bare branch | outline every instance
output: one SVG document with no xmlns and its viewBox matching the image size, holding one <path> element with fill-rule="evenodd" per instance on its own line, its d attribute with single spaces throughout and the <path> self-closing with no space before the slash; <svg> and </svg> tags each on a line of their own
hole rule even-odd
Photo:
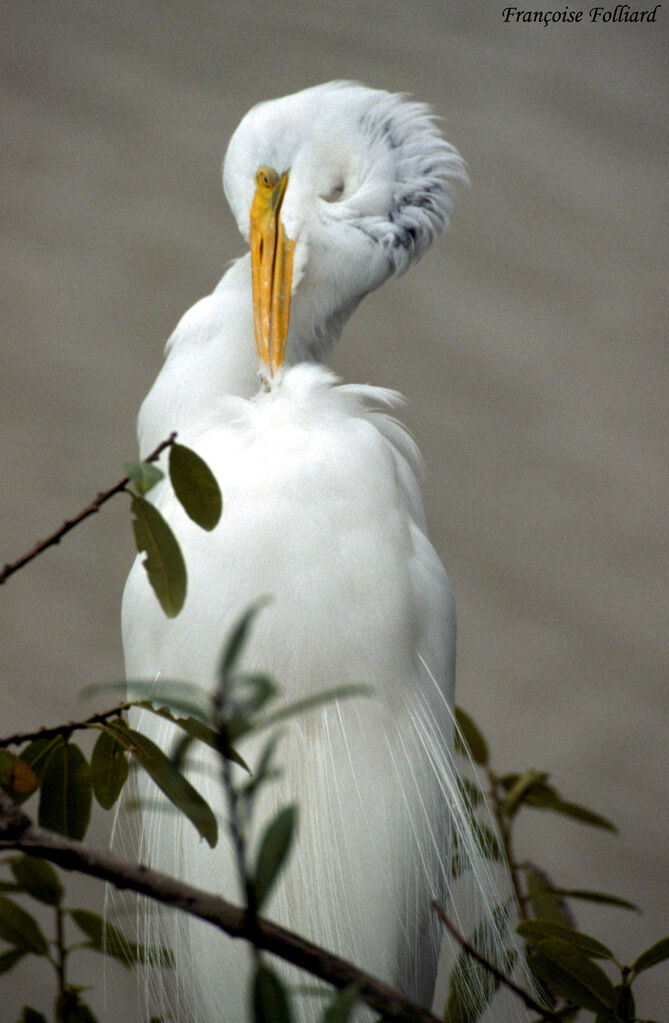
<svg viewBox="0 0 669 1023">
<path fill-rule="evenodd" d="M 502 984 L 510 990 L 525 1003 L 527 1007 L 539 1013 L 543 1020 L 553 1023 L 564 1023 L 563 1018 L 540 1004 L 530 994 L 520 987 L 480 953 L 467 941 L 450 920 L 441 906 L 437 901 L 433 901 L 432 906 L 441 922 L 464 951 L 489 972 Z"/>
<path fill-rule="evenodd" d="M 175 907 L 212 924 L 234 938 L 249 939 L 250 926 L 246 911 L 216 896 L 141 865 L 131 864 L 79 842 L 57 835 L 39 827 L 0 789 L 0 849 L 11 848 L 48 860 L 60 866 L 102 879 L 121 889 L 130 890 Z M 406 1023 L 441 1023 L 430 1011 L 415 1004 L 391 987 L 358 969 L 350 963 L 272 922 L 257 917 L 253 931 L 253 938 L 263 950 L 274 954 L 340 989 L 355 984 L 365 1002 L 386 1019 Z"/>
<path fill-rule="evenodd" d="M 95 498 L 75 516 L 64 521 L 62 525 L 52 534 L 35 544 L 33 548 L 12 563 L 7 563 L 0 572 L 0 584 L 4 583 L 10 576 L 35 558 L 50 546 L 57 545 L 63 537 L 76 526 L 91 515 L 97 513 L 103 504 L 116 494 L 125 491 L 130 480 L 128 476 L 124 477 L 108 489 L 97 494 Z M 144 461 L 153 462 L 157 460 L 164 449 L 172 445 L 177 434 L 173 432 L 170 436 L 159 444 L 156 448 Z"/>
<path fill-rule="evenodd" d="M 80 721 L 72 721 L 61 725 L 48 727 L 44 726 L 32 732 L 16 733 L 8 737 L 0 738 L 0 748 L 4 748 L 43 738 L 51 738 L 61 734 L 85 729 L 92 725 L 105 722 L 111 718 L 119 716 L 129 707 L 133 705 L 132 701 L 122 703 L 106 711 L 93 714 L 87 718 Z"/>
</svg>

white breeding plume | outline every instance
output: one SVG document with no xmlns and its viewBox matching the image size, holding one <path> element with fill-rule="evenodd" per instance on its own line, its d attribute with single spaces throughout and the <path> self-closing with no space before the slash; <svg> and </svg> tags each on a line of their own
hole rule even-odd
<svg viewBox="0 0 669 1023">
<path fill-rule="evenodd" d="M 453 754 L 455 608 L 446 572 L 426 536 L 416 447 L 389 413 L 401 400 L 393 391 L 341 383 L 320 364 L 359 300 L 423 253 L 451 215 L 453 184 L 466 178 L 461 158 L 441 137 L 426 106 L 341 81 L 259 105 L 246 116 L 232 138 L 224 166 L 225 193 L 252 251 L 233 264 L 215 290 L 185 315 L 168 343 L 166 363 L 141 409 L 138 432 L 143 455 L 173 429 L 208 462 L 225 498 L 221 523 L 209 534 L 191 524 L 166 483 L 149 494 L 181 542 L 188 571 L 188 592 L 182 613 L 165 619 L 137 558 L 124 593 L 122 630 L 129 679 L 188 679 L 212 691 L 225 634 L 251 603 L 268 594 L 272 599 L 256 620 L 241 667 L 272 674 L 289 700 L 345 683 L 368 683 L 377 694 L 316 710 L 291 723 L 279 750 L 283 778 L 267 786 L 257 816 L 266 819 L 275 807 L 292 800 L 300 804 L 299 839 L 264 913 L 380 977 L 424 1005 L 432 1002 L 440 940 L 430 900 L 450 901 L 449 850 L 456 832 L 459 856 L 467 855 L 481 912 L 490 914 L 495 896 L 459 800 Z M 203 923 L 147 910 L 146 937 L 173 945 L 178 963 L 178 1001 L 162 1008 L 184 1023 L 246 1023 L 249 954 L 245 944 L 224 938 Z M 165 812 L 146 781 L 140 858 L 185 880 L 238 900 L 240 894 L 228 837 L 211 851 L 186 820 Z M 213 753 L 197 783 L 206 799 L 223 814 L 224 803 Z M 170 724 L 147 714 L 132 722 L 164 747 L 173 738 Z M 320 1018 L 321 1001 L 300 995 L 296 1018 L 305 1023 Z M 160 1006 L 161 976 L 149 977 L 149 1003 Z M 241 752 L 254 763 L 253 740 Z M 496 1020 L 520 1018 L 504 1011 Z"/>
</svg>

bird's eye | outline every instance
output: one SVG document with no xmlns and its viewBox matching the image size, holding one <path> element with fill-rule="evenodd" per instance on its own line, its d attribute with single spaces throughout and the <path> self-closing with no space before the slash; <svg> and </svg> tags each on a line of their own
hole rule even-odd
<svg viewBox="0 0 669 1023">
<path fill-rule="evenodd" d="M 345 188 L 344 181 L 338 181 L 326 192 L 320 195 L 320 198 L 327 202 L 333 203 L 338 201 L 342 196 Z"/>
<path fill-rule="evenodd" d="M 261 166 L 256 173 L 256 184 L 268 189 L 274 188 L 277 184 L 279 180 L 279 176 L 277 172 L 274 168 L 266 166 Z"/>
</svg>

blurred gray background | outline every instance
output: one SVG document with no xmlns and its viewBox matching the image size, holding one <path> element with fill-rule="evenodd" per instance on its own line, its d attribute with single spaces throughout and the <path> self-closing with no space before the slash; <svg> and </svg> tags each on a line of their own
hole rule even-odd
<svg viewBox="0 0 669 1023">
<path fill-rule="evenodd" d="M 584 906 L 578 922 L 629 958 L 667 930 L 667 772 L 665 452 L 666 68 L 668 9 L 660 8 L 656 25 L 505 26 L 500 2 L 251 3 L 50 2 L 4 0 L 0 12 L 2 95 L 2 388 L 0 393 L 2 497 L 0 560 L 17 556 L 120 476 L 122 460 L 134 457 L 136 411 L 161 365 L 163 344 L 186 307 L 213 288 L 229 259 L 244 250 L 220 188 L 220 164 L 229 135 L 251 104 L 332 78 L 347 77 L 429 101 L 468 163 L 474 187 L 462 192 L 452 230 L 406 277 L 368 298 L 347 329 L 333 361 L 345 378 L 397 387 L 409 398 L 405 417 L 427 461 L 425 489 L 432 536 L 453 581 L 459 613 L 459 700 L 485 727 L 499 769 L 546 768 L 566 797 L 593 806 L 619 823 L 619 838 L 537 813 L 521 830 L 519 852 L 544 864 L 565 886 L 600 887 L 637 901 L 644 916 Z M 2 593 L 1 733 L 86 715 L 94 709 L 78 695 L 84 685 L 122 677 L 118 608 L 133 549 L 127 508 L 120 499 L 7 583 Z M 0 998 L 10 1021 L 24 1001 L 47 1009 L 53 996 L 53 977 L 29 966 L 0 977 Z M 135 1018 L 131 978 L 114 968 L 94 1001 L 106 1021 Z M 666 967 L 645 977 L 642 1014 L 665 1019 Z M 81 982 L 96 982 L 97 962 L 82 960 Z"/>
</svg>

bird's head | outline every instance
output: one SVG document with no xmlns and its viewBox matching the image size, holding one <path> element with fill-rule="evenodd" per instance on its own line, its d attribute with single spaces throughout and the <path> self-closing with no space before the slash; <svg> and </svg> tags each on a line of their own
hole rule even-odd
<svg viewBox="0 0 669 1023">
<path fill-rule="evenodd" d="M 467 179 L 464 164 L 456 150 L 443 139 L 427 106 L 350 82 L 332 82 L 256 106 L 246 115 L 232 137 L 224 163 L 223 178 L 226 195 L 242 234 L 249 240 L 252 252 L 256 338 L 260 356 L 272 376 L 284 356 L 290 314 L 289 361 L 323 357 L 360 300 L 391 276 L 400 274 L 425 251 L 449 219 L 454 205 L 453 186 Z"/>
</svg>

